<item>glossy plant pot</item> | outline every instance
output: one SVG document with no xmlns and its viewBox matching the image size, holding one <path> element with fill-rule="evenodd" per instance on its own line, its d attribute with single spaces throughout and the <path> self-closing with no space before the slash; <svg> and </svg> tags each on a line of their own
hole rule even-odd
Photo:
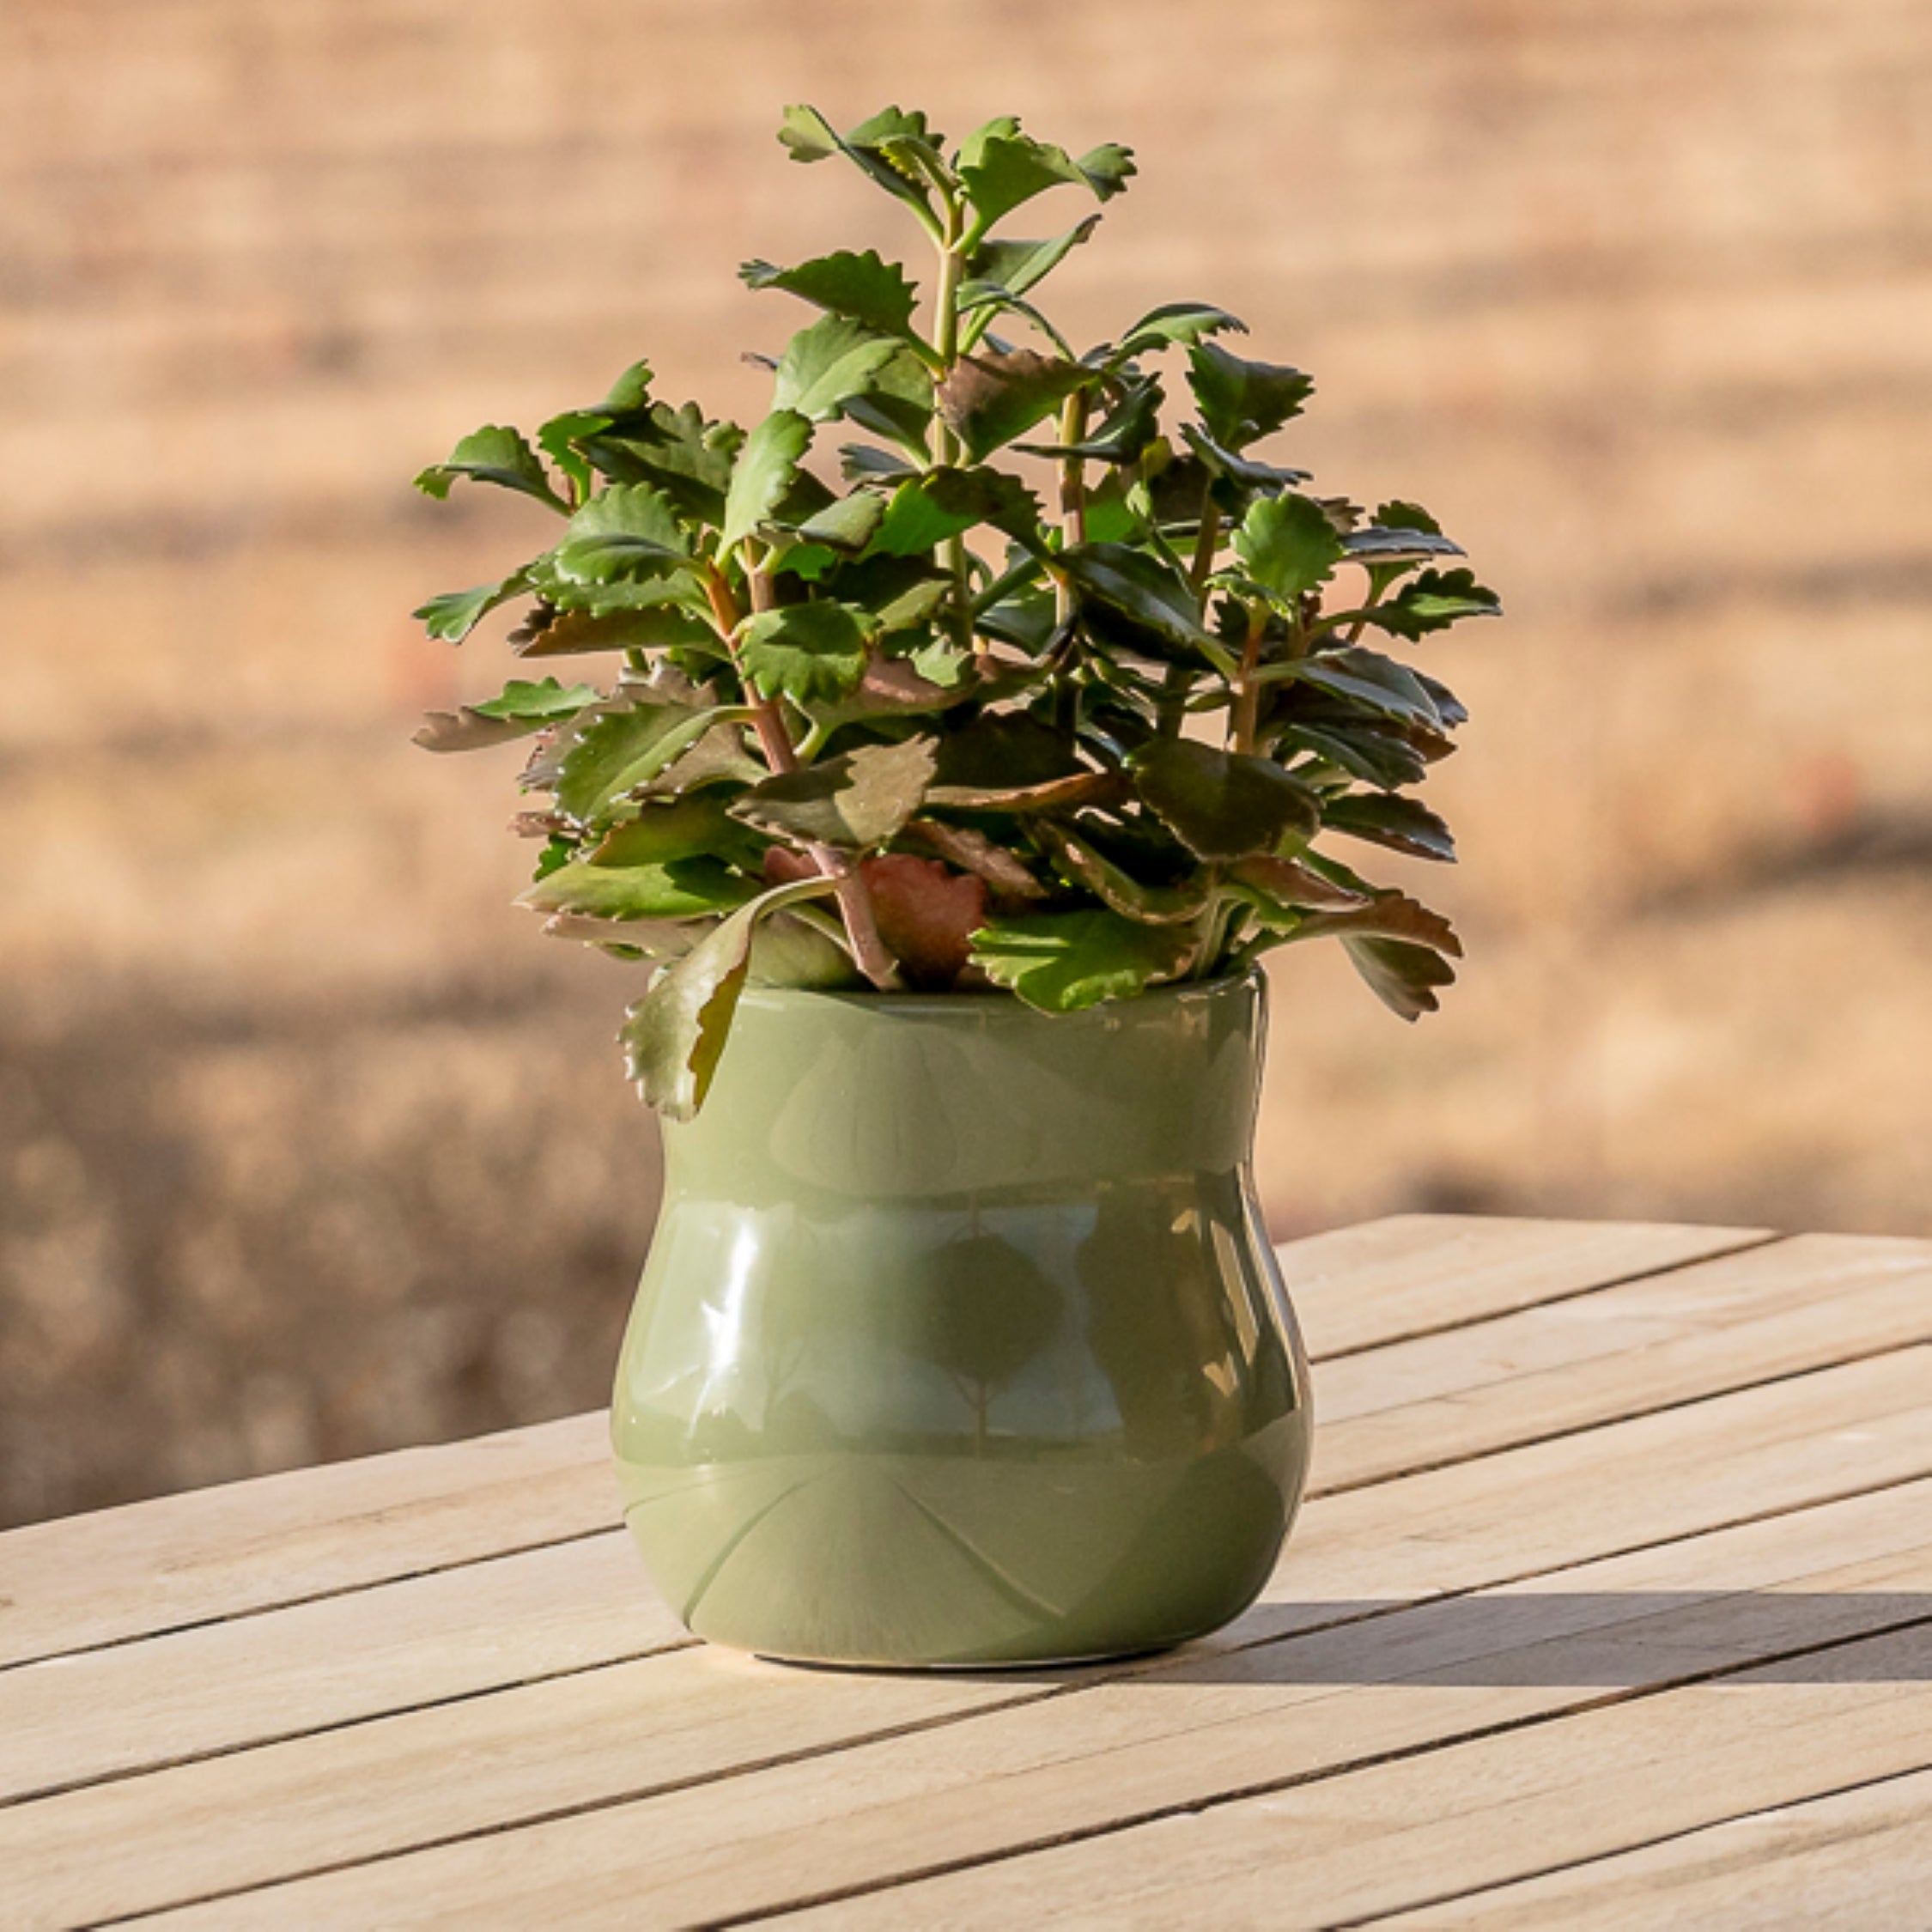
<svg viewBox="0 0 1932 1932">
<path fill-rule="evenodd" d="M 1005 995 L 896 997 L 749 989 L 706 1104 L 695 1122 L 665 1126 L 666 1194 L 617 1375 L 612 1431 L 629 1525 L 656 1588 L 701 1637 L 786 1660 L 905 1667 L 1017 1665 L 1143 1652 L 1208 1631 L 1242 1612 L 1267 1580 L 1300 1499 L 1310 1425 L 1306 1364 L 1253 1194 L 1249 1167 L 1266 1012 L 1260 977 L 1172 988 L 1064 1017 L 1043 1017 Z"/>
</svg>

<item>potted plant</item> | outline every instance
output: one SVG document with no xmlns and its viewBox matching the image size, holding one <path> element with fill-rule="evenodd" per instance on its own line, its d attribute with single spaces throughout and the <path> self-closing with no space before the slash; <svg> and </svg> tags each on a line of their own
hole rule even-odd
<svg viewBox="0 0 1932 1932">
<path fill-rule="evenodd" d="M 750 430 L 657 398 L 645 365 L 534 433 L 488 426 L 416 480 L 440 498 L 460 478 L 520 491 L 561 520 L 547 549 L 500 579 L 423 606 L 431 635 L 457 642 L 497 606 L 521 606 L 512 644 L 533 663 L 584 655 L 614 668 L 602 682 L 533 675 L 418 733 L 438 751 L 532 738 L 519 829 L 541 841 L 527 902 L 552 933 L 636 963 L 641 987 L 622 1034 L 631 1073 L 664 1121 L 667 1191 L 618 1371 L 612 1430 L 629 1522 L 654 1580 L 696 1633 L 781 1657 L 879 1664 L 1025 1663 L 1144 1650 L 1207 1631 L 1245 1608 L 1267 1578 L 1300 1497 L 1309 1440 L 1306 1368 L 1251 1190 L 1266 951 L 1333 935 L 1381 999 L 1407 1019 L 1434 1007 L 1461 947 L 1444 918 L 1346 863 L 1352 844 L 1448 860 L 1449 832 L 1412 793 L 1466 715 L 1447 687 L 1389 650 L 1498 607 L 1427 513 L 1400 501 L 1369 513 L 1258 449 L 1302 410 L 1309 378 L 1230 349 L 1244 325 L 1218 307 L 1170 301 L 1079 354 L 1039 307 L 1041 284 L 1097 228 L 1093 209 L 1045 240 L 1012 235 L 1049 192 L 1104 204 L 1134 173 L 1126 148 L 1070 155 L 999 118 L 951 149 L 922 115 L 889 109 L 846 133 L 794 106 L 780 131 L 793 161 L 849 163 L 901 204 L 933 247 L 928 287 L 872 251 L 744 266 L 744 280 L 818 310 L 772 360 L 773 406 Z"/>
</svg>

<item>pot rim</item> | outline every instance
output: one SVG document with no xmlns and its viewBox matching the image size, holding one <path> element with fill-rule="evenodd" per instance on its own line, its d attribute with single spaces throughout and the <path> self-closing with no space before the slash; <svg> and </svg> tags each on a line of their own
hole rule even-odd
<svg viewBox="0 0 1932 1932">
<path fill-rule="evenodd" d="M 1066 1013 L 1049 1013 L 1027 1005 L 1011 991 L 999 989 L 939 992 L 883 992 L 874 988 L 814 988 L 749 984 L 740 992 L 740 1005 L 768 1009 L 808 1008 L 834 1004 L 879 1013 L 910 1012 L 930 1018 L 950 1011 L 1021 1012 L 1051 1024 L 1122 1017 L 1156 1004 L 1165 1005 L 1183 1000 L 1222 997 L 1245 988 L 1266 988 L 1266 974 L 1257 963 L 1239 973 L 1223 975 L 1211 980 L 1174 982 L 1149 987 L 1129 998 L 1106 1000 Z"/>
</svg>

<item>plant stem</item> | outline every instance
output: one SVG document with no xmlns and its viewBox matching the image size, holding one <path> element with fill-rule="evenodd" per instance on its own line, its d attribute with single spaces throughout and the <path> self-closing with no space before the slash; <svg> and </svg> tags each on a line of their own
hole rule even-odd
<svg viewBox="0 0 1932 1932">
<path fill-rule="evenodd" d="M 739 667 L 740 679 L 766 762 L 775 773 L 786 774 L 797 769 L 798 760 L 781 714 L 775 702 L 763 697 Z M 704 585 L 716 629 L 735 666 L 739 663 L 736 635 L 743 616 L 729 582 L 720 568 L 713 564 L 705 570 Z M 754 575 L 754 599 L 757 596 L 756 579 Z"/>
<path fill-rule="evenodd" d="M 1253 678 L 1258 664 L 1267 620 L 1267 605 L 1258 603 L 1249 609 L 1248 631 L 1242 650 L 1230 736 L 1230 750 L 1237 753 L 1253 753 L 1261 687 Z"/>
<path fill-rule="evenodd" d="M 1205 500 L 1196 544 L 1189 570 L 1189 580 L 1198 598 L 1204 595 L 1206 581 L 1212 572 L 1218 545 L 1220 529 L 1220 514 L 1218 507 L 1209 498 Z"/>
<path fill-rule="evenodd" d="M 832 879 L 853 959 L 868 981 L 884 991 L 901 986 L 896 961 L 880 938 L 870 896 L 859 868 L 849 855 L 817 842 L 807 848 L 808 854 L 821 873 Z M 739 661 L 736 635 L 743 615 L 723 570 L 713 564 L 705 572 L 705 586 L 715 623 L 741 680 L 767 763 L 777 775 L 796 771 L 800 762 L 777 703 L 761 696 Z M 754 610 L 769 609 L 773 601 L 769 574 L 748 565 L 747 573 Z"/>
<path fill-rule="evenodd" d="M 958 295 L 967 245 L 959 232 L 960 211 L 955 207 L 949 209 L 939 251 L 939 273 L 936 289 L 933 345 L 939 362 L 934 391 L 942 386 L 957 361 L 960 352 Z M 967 552 L 963 533 L 948 538 L 944 551 L 952 583 L 948 609 L 956 642 L 962 650 L 985 650 L 988 641 L 975 639 Z M 933 461 L 944 465 L 957 464 L 963 453 L 959 440 L 935 406 Z"/>
<path fill-rule="evenodd" d="M 1084 544 L 1086 539 L 1086 503 L 1084 461 L 1078 458 L 1063 459 L 1060 476 L 1060 522 L 1062 553 Z M 1059 421 L 1060 440 L 1063 446 L 1076 446 L 1084 436 L 1087 421 L 1087 400 L 1084 392 L 1076 391 L 1064 401 Z M 1072 616 L 1073 597 L 1071 581 L 1062 571 L 1055 573 L 1056 629 L 1063 629 Z"/>
</svg>

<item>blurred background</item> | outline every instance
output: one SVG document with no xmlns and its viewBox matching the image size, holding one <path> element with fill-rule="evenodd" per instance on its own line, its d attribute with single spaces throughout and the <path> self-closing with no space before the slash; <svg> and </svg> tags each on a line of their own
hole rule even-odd
<svg viewBox="0 0 1932 1932">
<path fill-rule="evenodd" d="M 507 662 L 498 627 L 458 653 L 422 639 L 410 609 L 525 555 L 544 513 L 474 490 L 439 508 L 407 483 L 467 429 L 585 402 L 644 353 L 667 392 L 742 414 L 763 392 L 738 349 L 776 347 L 801 313 L 737 283 L 739 260 L 914 240 L 855 174 L 789 167 L 772 136 L 781 104 L 808 98 L 843 126 L 889 100 L 926 106 L 953 134 L 1005 110 L 1068 147 L 1129 141 L 1144 173 L 1054 284 L 1069 334 L 1093 338 L 1163 299 L 1212 298 L 1250 319 L 1255 352 L 1314 371 L 1319 394 L 1288 448 L 1330 489 L 1427 502 L 1504 594 L 1510 617 L 1430 647 L 1476 717 L 1433 789 L 1464 843 L 1461 869 L 1426 881 L 1469 941 L 1465 983 L 1412 1031 L 1313 949 L 1280 966 L 1260 1176 L 1278 1236 L 1415 1207 L 1932 1233 L 1932 9 L 1921 0 L 6 0 L 0 39 L 0 1524 L 598 1404 L 654 1210 L 657 1145 L 611 1044 L 634 970 L 547 941 L 511 903 L 532 853 L 507 835 L 517 752 L 434 762 L 406 743 L 418 710 L 494 692 Z"/>
</svg>

